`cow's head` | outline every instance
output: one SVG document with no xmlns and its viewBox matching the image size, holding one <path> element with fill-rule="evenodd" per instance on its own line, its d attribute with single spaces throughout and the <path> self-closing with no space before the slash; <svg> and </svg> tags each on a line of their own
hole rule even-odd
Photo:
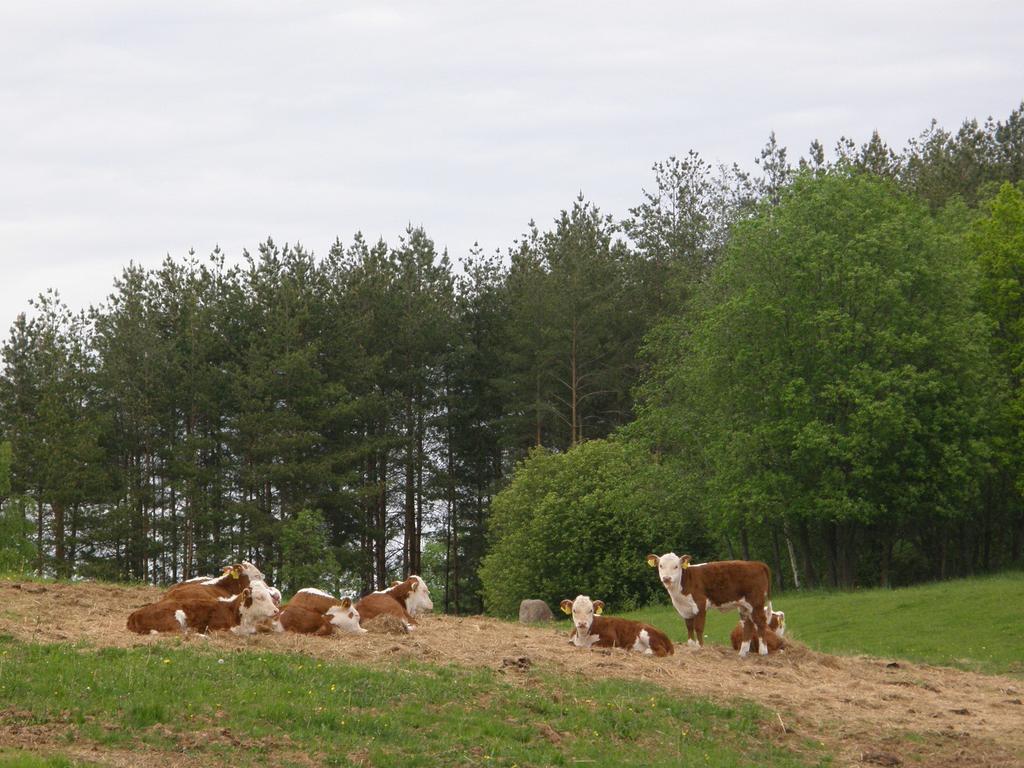
<svg viewBox="0 0 1024 768">
<path fill-rule="evenodd" d="M 254 579 L 250 581 L 250 587 L 259 584 L 266 588 L 270 595 L 275 605 L 276 606 L 280 607 L 280 603 L 282 598 L 282 594 L 277 588 L 270 586 L 263 580 Z"/>
<path fill-rule="evenodd" d="M 592 601 L 588 596 L 578 595 L 575 601 L 563 600 L 560 605 L 563 612 L 572 616 L 573 623 L 579 637 L 587 637 L 595 615 L 599 615 L 603 612 L 604 604 L 601 600 Z"/>
<path fill-rule="evenodd" d="M 276 588 L 268 586 L 268 590 L 275 605 L 280 607 L 280 603 L 282 598 L 282 593 Z"/>
<path fill-rule="evenodd" d="M 420 612 L 433 610 L 433 604 L 429 594 L 428 588 L 424 580 L 419 575 L 414 575 L 410 577 L 411 583 L 409 595 L 406 600 L 406 609 L 409 614 L 413 616 Z"/>
<path fill-rule="evenodd" d="M 248 561 L 244 561 L 236 566 L 241 572 L 248 576 L 251 581 L 265 581 L 265 576 L 254 564 Z"/>
<path fill-rule="evenodd" d="M 784 636 L 785 628 L 785 613 L 782 611 L 771 611 L 766 607 L 766 612 L 768 620 L 768 627 L 776 633 L 780 637 Z"/>
<path fill-rule="evenodd" d="M 239 609 L 241 624 L 233 629 L 237 634 L 252 634 L 255 630 L 255 625 L 265 620 L 277 618 L 279 611 L 268 588 L 263 582 L 255 582 L 243 590 L 239 597 L 240 601 Z"/>
<path fill-rule="evenodd" d="M 664 586 L 668 589 L 677 587 L 681 585 L 684 570 L 690 566 L 691 556 L 687 555 L 678 556 L 673 553 L 668 553 L 660 556 L 653 554 L 649 554 L 646 559 L 649 566 L 658 568 L 659 577 Z"/>
<path fill-rule="evenodd" d="M 347 597 L 342 600 L 340 605 L 329 608 L 327 614 L 332 625 L 350 633 L 362 634 L 368 631 L 359 625 L 360 617 L 350 598 Z"/>
</svg>

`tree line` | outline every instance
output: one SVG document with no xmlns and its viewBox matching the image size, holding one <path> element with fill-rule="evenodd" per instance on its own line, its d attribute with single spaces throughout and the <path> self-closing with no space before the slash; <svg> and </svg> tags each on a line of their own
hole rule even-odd
<svg viewBox="0 0 1024 768">
<path fill-rule="evenodd" d="M 380 588 L 397 574 L 425 573 L 451 611 L 505 610 L 512 590 L 552 590 L 567 573 L 602 559 L 637 584 L 632 551 L 691 540 L 702 556 L 763 556 L 787 584 L 897 583 L 1019 564 L 1024 518 L 1020 501 L 1020 228 L 1017 184 L 1024 175 L 1024 113 L 1018 108 L 1005 121 L 967 122 L 953 133 L 934 124 L 897 153 L 876 134 L 863 145 L 842 138 L 828 158 L 818 141 L 794 164 L 772 135 L 752 172 L 709 164 L 694 152 L 654 164 L 652 185 L 621 221 L 580 196 L 544 230 L 532 223 L 514 243 L 493 255 L 476 248 L 456 266 L 422 228 L 410 228 L 394 243 L 354 237 L 318 258 L 301 246 L 266 241 L 235 264 L 222 253 L 165 260 L 159 268 L 126 267 L 104 302 L 76 314 L 49 290 L 15 319 L 1 351 L 0 569 L 32 568 L 40 573 L 163 582 L 212 571 L 228 559 L 250 558 L 287 587 Z M 622 600 L 643 601 L 640 587 L 621 593 Z"/>
</svg>

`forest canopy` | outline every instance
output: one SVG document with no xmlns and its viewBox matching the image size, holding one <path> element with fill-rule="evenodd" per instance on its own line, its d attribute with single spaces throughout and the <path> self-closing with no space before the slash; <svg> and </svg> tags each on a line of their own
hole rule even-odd
<svg viewBox="0 0 1024 768">
<path fill-rule="evenodd" d="M 156 269 L 126 266 L 106 301 L 73 313 L 50 289 L 14 320 L 0 354 L 0 571 L 165 582 L 212 572 L 229 559 L 252 558 L 272 579 L 362 591 L 385 586 L 393 576 L 428 571 L 445 610 L 512 612 L 521 597 L 560 599 L 587 590 L 624 608 L 652 597 L 643 555 L 665 547 L 700 558 L 747 557 L 769 561 L 778 587 L 901 583 L 1020 566 L 1024 533 L 1022 458 L 1024 337 L 1024 103 L 1005 120 L 968 121 L 952 133 L 934 123 L 897 151 L 876 134 L 861 144 L 842 137 L 828 154 L 818 141 L 794 162 L 771 135 L 751 173 L 738 165 L 715 167 L 694 151 L 654 163 L 652 183 L 620 220 L 580 194 L 545 229 L 530 221 L 523 236 L 494 254 L 477 248 L 455 265 L 422 228 L 410 228 L 394 242 L 338 241 L 323 256 L 269 239 L 236 263 L 221 252 L 167 259 Z"/>
</svg>

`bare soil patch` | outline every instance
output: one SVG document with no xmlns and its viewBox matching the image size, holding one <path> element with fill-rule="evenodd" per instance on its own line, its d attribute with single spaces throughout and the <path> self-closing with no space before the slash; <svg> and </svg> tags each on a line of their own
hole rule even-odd
<svg viewBox="0 0 1024 768">
<path fill-rule="evenodd" d="M 255 650 L 300 653 L 325 659 L 384 666 L 398 659 L 495 669 L 516 684 L 528 684 L 533 673 L 646 680 L 670 690 L 726 703 L 739 699 L 756 702 L 776 714 L 765 735 L 796 750 L 808 738 L 825 744 L 842 766 L 923 765 L 933 768 L 1019 768 L 1024 765 L 1024 685 L 1010 677 L 980 674 L 899 660 L 823 655 L 792 641 L 786 651 L 770 657 L 741 659 L 730 649 L 713 645 L 697 651 L 678 645 L 674 656 L 659 659 L 622 651 L 580 650 L 567 643 L 567 625 L 528 626 L 481 617 L 426 616 L 411 634 L 337 635 L 331 638 L 266 634 L 243 639 L 225 632 L 185 642 L 231 651 Z M 163 590 L 151 587 L 125 587 L 106 584 L 43 584 L 0 581 L 0 632 L 31 643 L 82 642 L 99 647 L 128 647 L 181 642 L 178 636 L 139 636 L 125 630 L 125 620 L 132 610 L 159 597 Z M 0 746 L 26 746 L 26 734 L 15 734 L 0 719 Z M 75 756 L 116 765 L 122 757 L 89 749 Z M 38 742 L 48 742 L 47 734 L 38 733 Z"/>
</svg>

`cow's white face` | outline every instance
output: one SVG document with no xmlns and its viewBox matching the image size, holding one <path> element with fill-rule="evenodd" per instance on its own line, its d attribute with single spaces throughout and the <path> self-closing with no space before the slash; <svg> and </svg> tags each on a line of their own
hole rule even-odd
<svg viewBox="0 0 1024 768">
<path fill-rule="evenodd" d="M 341 605 L 332 607 L 328 609 L 327 614 L 330 618 L 330 623 L 346 632 L 361 634 L 366 633 L 367 630 L 359 626 L 360 616 L 349 598 L 344 598 Z"/>
<path fill-rule="evenodd" d="M 276 588 L 267 585 L 265 581 L 261 580 L 254 580 L 250 582 L 250 587 L 260 583 L 269 593 L 275 605 L 276 606 L 280 607 L 280 603 L 282 598 L 281 592 Z"/>
<path fill-rule="evenodd" d="M 605 604 L 601 600 L 593 601 L 587 596 L 579 594 L 574 601 L 562 600 L 561 607 L 564 612 L 571 615 L 578 637 L 585 638 L 589 633 L 595 615 L 601 615 Z"/>
<path fill-rule="evenodd" d="M 236 628 L 243 634 L 248 634 L 254 631 L 254 626 L 262 621 L 276 618 L 279 612 L 278 606 L 274 603 L 273 598 L 267 586 L 262 582 L 255 582 L 245 589 L 239 597 L 240 601 L 241 626 Z"/>
<path fill-rule="evenodd" d="M 668 589 L 676 589 L 681 585 L 683 572 L 685 568 L 689 567 L 690 555 L 678 556 L 674 553 L 668 553 L 660 556 L 652 554 L 647 556 L 647 562 L 650 566 L 658 568 L 659 577 L 663 585 Z"/>
<path fill-rule="evenodd" d="M 265 581 L 265 577 L 263 573 L 257 569 L 255 565 L 248 561 L 243 561 L 241 564 L 241 572 L 248 576 L 251 581 Z"/>
<path fill-rule="evenodd" d="M 419 575 L 414 575 L 411 591 L 406 601 L 406 609 L 409 614 L 413 616 L 420 612 L 433 610 L 433 604 L 429 594 L 428 588 L 423 579 Z"/>
</svg>

